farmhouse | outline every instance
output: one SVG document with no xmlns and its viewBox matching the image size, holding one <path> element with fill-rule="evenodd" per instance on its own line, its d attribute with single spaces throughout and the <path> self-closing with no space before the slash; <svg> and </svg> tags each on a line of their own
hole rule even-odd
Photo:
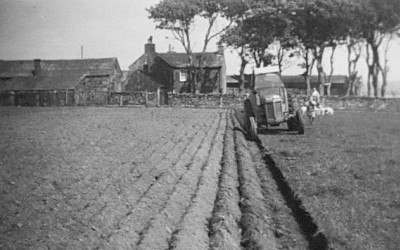
<svg viewBox="0 0 400 250">
<path fill-rule="evenodd" d="M 188 92 L 189 88 L 188 76 L 189 68 L 188 57 L 186 53 L 177 53 L 173 52 L 161 53 L 157 53 L 155 49 L 155 45 L 150 37 L 148 42 L 145 46 L 144 54 L 129 66 L 130 73 L 127 79 L 126 83 L 130 85 L 141 85 L 141 88 L 147 89 L 148 87 L 141 82 L 134 79 L 142 79 L 137 75 L 145 74 L 152 80 L 157 82 L 162 92 L 168 92 L 177 93 Z M 206 78 L 199 90 L 200 93 L 226 93 L 226 67 L 224 55 L 224 50 L 222 46 L 220 46 L 217 52 L 206 52 L 204 56 L 204 62 L 203 66 Z M 201 56 L 201 53 L 193 53 L 194 64 L 199 66 L 199 60 Z M 131 87 L 134 89 L 140 89 L 137 87 Z"/>
<path fill-rule="evenodd" d="M 30 60 L 0 61 L 0 105 L 25 106 L 61 106 L 84 105 L 99 105 L 106 104 L 109 100 L 110 92 L 116 91 L 117 92 L 122 91 L 122 87 L 120 81 L 122 74 L 120 67 L 116 58 L 104 58 L 100 59 L 60 60 L 39 60 L 41 59 Z"/>
</svg>

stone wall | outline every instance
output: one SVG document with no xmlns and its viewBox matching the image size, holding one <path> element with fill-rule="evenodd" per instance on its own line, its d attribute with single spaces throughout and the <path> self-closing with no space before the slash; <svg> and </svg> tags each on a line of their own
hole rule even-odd
<svg viewBox="0 0 400 250">
<path fill-rule="evenodd" d="M 357 97 L 321 97 L 321 104 L 327 107 L 331 107 L 335 110 L 359 110 L 380 111 L 389 111 L 400 112 L 400 98 L 379 98 Z M 298 96 L 299 104 L 303 105 L 306 100 L 306 96 Z"/>
<path fill-rule="evenodd" d="M 20 91 L 0 92 L 0 106 L 72 106 L 75 104 L 74 99 L 74 91 L 56 91 L 50 90 L 52 91 Z"/>
<path fill-rule="evenodd" d="M 112 105 L 121 105 L 125 106 L 140 105 L 149 105 L 154 106 L 158 103 L 157 96 L 157 92 L 144 92 L 136 91 L 134 92 L 112 92 L 110 96 L 110 100 L 109 104 Z"/>
<path fill-rule="evenodd" d="M 168 100 L 169 106 L 198 107 L 234 107 L 242 104 L 244 99 L 244 95 L 224 94 L 226 95 L 220 94 L 195 94 L 183 93 L 181 94 L 168 94 Z"/>
<path fill-rule="evenodd" d="M 352 110 L 391 111 L 400 112 L 400 98 L 382 98 L 350 97 L 349 98 L 343 97 L 322 97 L 321 104 L 327 107 L 331 107 L 335 110 Z M 234 94 L 228 94 L 224 95 L 220 94 L 169 94 L 169 105 L 172 106 L 197 107 L 240 107 L 243 105 L 244 95 Z M 296 96 L 300 106 L 302 106 L 306 100 L 306 96 L 300 95 L 301 96 Z"/>
<path fill-rule="evenodd" d="M 167 106 L 173 107 L 216 108 L 242 107 L 244 99 L 244 95 L 236 94 L 196 94 L 186 93 L 176 94 L 168 93 L 168 97 Z M 384 98 L 348 97 L 321 97 L 321 104 L 327 107 L 331 107 L 335 110 L 359 110 L 382 111 L 389 111 L 400 112 L 400 98 Z M 157 92 L 131 92 L 116 93 L 110 92 L 109 100 L 97 105 L 121 105 L 125 106 L 134 105 L 138 105 L 157 106 L 159 102 Z M 64 106 L 66 97 L 65 92 L 60 91 L 55 96 L 53 92 L 44 92 L 40 93 L 39 106 Z M 15 105 L 28 105 L 35 106 L 38 100 L 33 98 L 33 96 L 29 98 L 16 95 Z M 9 93 L 0 93 L 0 105 L 11 105 L 10 101 L 11 97 Z M 294 96 L 298 101 L 300 106 L 304 105 L 307 98 L 303 95 Z M 72 91 L 67 94 L 67 105 L 74 105 L 73 93 Z M 21 104 L 22 98 L 26 103 L 28 99 L 30 103 Z M 88 105 L 96 105 L 94 102 Z M 55 104 L 52 100 L 56 100 Z"/>
</svg>

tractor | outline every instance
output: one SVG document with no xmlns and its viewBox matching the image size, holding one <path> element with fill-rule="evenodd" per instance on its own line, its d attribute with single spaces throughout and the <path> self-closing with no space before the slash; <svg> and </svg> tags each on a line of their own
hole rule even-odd
<svg viewBox="0 0 400 250">
<path fill-rule="evenodd" d="M 245 123 L 245 128 L 252 141 L 257 137 L 257 128 L 264 125 L 268 128 L 268 126 L 278 126 L 282 123 L 287 123 L 288 131 L 296 131 L 300 134 L 304 134 L 304 125 L 303 118 L 299 109 L 299 105 L 288 94 L 282 81 L 278 74 L 264 73 L 263 74 L 253 75 L 253 87 L 251 92 L 244 101 Z"/>
</svg>

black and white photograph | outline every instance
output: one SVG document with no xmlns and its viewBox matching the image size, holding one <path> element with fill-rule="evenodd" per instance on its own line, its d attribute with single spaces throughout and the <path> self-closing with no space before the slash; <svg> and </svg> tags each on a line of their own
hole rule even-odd
<svg viewBox="0 0 400 250">
<path fill-rule="evenodd" d="M 400 0 L 0 0 L 0 250 L 80 250 L 334 250 L 400 250 Z"/>
</svg>

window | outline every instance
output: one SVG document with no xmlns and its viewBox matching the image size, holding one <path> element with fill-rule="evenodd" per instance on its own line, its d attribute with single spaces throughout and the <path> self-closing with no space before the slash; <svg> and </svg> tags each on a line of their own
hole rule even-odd
<svg viewBox="0 0 400 250">
<path fill-rule="evenodd" d="M 179 81 L 182 82 L 186 82 L 187 80 L 187 72 L 183 71 L 179 71 Z"/>
</svg>

